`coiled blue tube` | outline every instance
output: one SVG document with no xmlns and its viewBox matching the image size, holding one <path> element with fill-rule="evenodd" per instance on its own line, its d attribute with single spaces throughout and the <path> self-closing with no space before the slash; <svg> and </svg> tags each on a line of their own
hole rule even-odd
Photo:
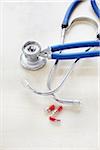
<svg viewBox="0 0 100 150">
<path fill-rule="evenodd" d="M 93 9 L 95 13 L 98 17 L 99 19 L 100 17 L 100 10 L 97 5 L 95 0 L 91 0 L 91 4 Z"/>
<path fill-rule="evenodd" d="M 74 10 L 78 5 L 78 4 L 83 1 L 80 0 L 73 0 L 75 1 L 71 4 L 66 12 L 64 19 L 63 18 L 62 28 L 66 28 L 68 25 L 69 20 Z"/>
<path fill-rule="evenodd" d="M 52 53 L 51 58 L 54 59 L 59 59 L 57 60 L 61 59 L 63 60 L 66 59 L 78 59 L 79 57 L 79 59 L 92 57 L 96 57 L 100 56 L 100 50 L 96 51 L 92 51 L 84 52 L 73 53 L 69 54 L 62 53 L 58 54 L 60 53 Z"/>
<path fill-rule="evenodd" d="M 94 47 L 98 46 L 96 47 L 100 46 L 100 41 L 86 41 L 82 42 L 68 43 L 63 44 L 52 46 L 50 47 L 52 52 L 54 52 L 67 49 L 76 48 L 89 47 Z"/>
</svg>

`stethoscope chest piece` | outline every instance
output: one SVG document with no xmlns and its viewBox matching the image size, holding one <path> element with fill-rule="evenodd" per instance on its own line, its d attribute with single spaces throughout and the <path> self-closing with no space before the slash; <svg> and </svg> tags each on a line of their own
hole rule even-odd
<svg viewBox="0 0 100 150">
<path fill-rule="evenodd" d="M 39 56 L 39 54 L 41 51 L 41 47 L 37 42 L 33 41 L 28 41 L 30 42 L 25 43 L 23 47 L 22 48 L 22 53 L 20 58 L 20 62 L 23 68 L 30 70 L 37 70 L 43 67 L 43 65 L 44 67 L 46 63 L 46 59 L 42 57 Z"/>
</svg>

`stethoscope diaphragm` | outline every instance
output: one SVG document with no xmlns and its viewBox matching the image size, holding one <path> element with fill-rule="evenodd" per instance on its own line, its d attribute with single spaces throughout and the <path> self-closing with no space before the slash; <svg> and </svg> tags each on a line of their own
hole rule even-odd
<svg viewBox="0 0 100 150">
<path fill-rule="evenodd" d="M 46 59 L 40 56 L 39 55 L 40 51 L 41 53 L 41 48 L 40 44 L 34 41 L 28 41 L 27 44 L 26 42 L 22 48 L 22 53 L 20 57 L 20 62 L 22 67 L 29 70 L 37 70 L 43 67 L 43 65 L 44 67 L 46 63 Z"/>
</svg>

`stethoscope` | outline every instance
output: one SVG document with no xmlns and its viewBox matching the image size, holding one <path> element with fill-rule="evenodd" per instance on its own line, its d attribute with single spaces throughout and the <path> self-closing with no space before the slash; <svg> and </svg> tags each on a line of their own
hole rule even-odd
<svg viewBox="0 0 100 150">
<path fill-rule="evenodd" d="M 41 50 L 41 46 L 36 42 L 34 41 L 30 41 L 25 44 L 22 49 L 23 51 L 23 52 L 20 58 L 21 64 L 25 69 L 34 70 L 36 70 L 43 67 L 46 63 L 46 58 L 51 59 L 56 59 L 55 63 L 50 72 L 48 78 L 47 86 L 48 86 L 49 91 L 45 92 L 41 92 L 34 89 L 31 86 L 27 80 L 25 80 L 25 85 L 33 92 L 40 95 L 44 95 L 49 96 L 47 95 L 52 95 L 57 102 L 64 103 L 79 103 L 79 101 L 77 100 L 62 100 L 56 97 L 55 93 L 58 91 L 65 81 L 69 76 L 73 70 L 78 61 L 83 58 L 96 57 L 100 56 L 100 50 L 92 50 L 100 46 L 100 39 L 99 26 L 93 19 L 85 17 L 81 17 L 74 19 L 69 25 L 69 21 L 72 14 L 74 10 L 82 1 L 80 0 L 75 0 L 70 6 L 67 11 L 64 18 L 61 28 L 62 28 L 61 40 L 62 44 L 50 46 L 43 50 Z M 74 24 L 82 22 L 88 23 L 94 25 L 97 29 L 97 40 L 91 41 L 87 41 L 71 43 L 64 43 L 65 35 L 65 33 L 69 31 L 73 26 Z M 67 73 L 67 70 L 63 79 L 59 85 L 55 89 L 51 89 L 51 83 L 53 75 L 55 71 L 55 69 L 58 64 L 59 60 L 66 60 L 71 59 L 75 59 L 75 61 L 74 62 Z M 91 0 L 91 4 L 94 11 L 97 17 L 100 19 L 100 10 L 97 5 L 95 1 L 96 0 Z M 61 53 L 66 50 L 66 51 L 73 48 L 84 48 L 82 47 L 87 47 L 87 48 L 84 52 L 70 53 Z"/>
</svg>

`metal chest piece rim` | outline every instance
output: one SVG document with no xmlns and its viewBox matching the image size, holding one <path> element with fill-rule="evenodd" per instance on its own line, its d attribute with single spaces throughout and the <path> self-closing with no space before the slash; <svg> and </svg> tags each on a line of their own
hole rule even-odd
<svg viewBox="0 0 100 150">
<path fill-rule="evenodd" d="M 41 51 L 41 47 L 40 44 L 34 41 L 30 41 L 26 42 L 22 48 L 22 53 L 20 57 L 20 62 L 22 67 L 28 70 L 30 70 L 34 71 L 39 69 L 45 66 L 46 64 L 46 59 L 40 56 L 39 55 Z"/>
</svg>

